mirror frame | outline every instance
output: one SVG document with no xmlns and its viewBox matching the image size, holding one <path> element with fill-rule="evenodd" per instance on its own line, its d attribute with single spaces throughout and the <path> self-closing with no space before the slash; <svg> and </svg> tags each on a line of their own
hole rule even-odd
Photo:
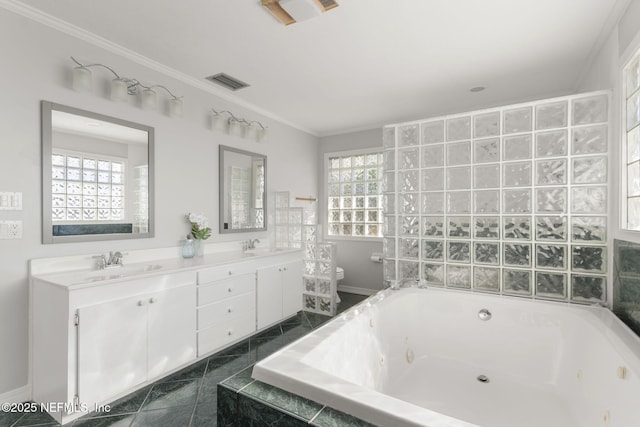
<svg viewBox="0 0 640 427">
<path fill-rule="evenodd" d="M 154 208 L 155 204 L 154 191 L 154 174 L 155 170 L 154 161 L 155 154 L 154 143 L 154 128 L 152 127 L 72 107 L 47 101 L 41 101 L 41 125 L 42 153 L 41 169 L 42 175 L 42 244 L 112 240 L 120 240 L 146 238 L 154 237 L 155 223 Z M 148 232 L 140 233 L 101 233 L 89 226 L 96 224 L 87 224 L 88 228 L 85 233 L 72 235 L 53 235 L 53 221 L 51 217 L 52 203 L 52 162 L 53 140 L 52 111 L 60 111 L 93 119 L 112 123 L 144 131 L 148 133 L 148 145 L 147 149 L 148 161 L 148 193 L 149 225 Z"/>
<path fill-rule="evenodd" d="M 219 145 L 219 233 L 223 234 L 228 233 L 255 232 L 267 230 L 267 213 L 268 209 L 267 204 L 267 156 L 262 154 L 239 149 L 229 146 Z M 226 152 L 230 152 L 247 155 L 255 158 L 259 158 L 263 160 L 264 168 L 264 192 L 262 196 L 264 211 L 264 227 L 243 228 L 241 229 L 224 228 L 225 198 L 224 190 L 225 188 L 225 174 L 224 153 Z"/>
</svg>

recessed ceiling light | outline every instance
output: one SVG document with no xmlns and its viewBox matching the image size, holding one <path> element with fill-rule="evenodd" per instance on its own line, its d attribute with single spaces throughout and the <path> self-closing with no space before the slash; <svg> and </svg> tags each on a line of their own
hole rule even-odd
<svg viewBox="0 0 640 427">
<path fill-rule="evenodd" d="M 483 91 L 487 88 L 484 86 L 478 86 L 471 88 L 469 91 L 474 93 Z"/>
</svg>

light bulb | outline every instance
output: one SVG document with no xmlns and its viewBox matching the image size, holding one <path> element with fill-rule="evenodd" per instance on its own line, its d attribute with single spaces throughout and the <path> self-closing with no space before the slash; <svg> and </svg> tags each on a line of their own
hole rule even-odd
<svg viewBox="0 0 640 427">
<path fill-rule="evenodd" d="M 111 85 L 111 99 L 115 101 L 120 101 L 125 102 L 128 98 L 128 85 L 123 79 L 117 78 L 112 80 Z"/>
<path fill-rule="evenodd" d="M 183 117 L 183 103 L 181 99 L 177 98 L 174 98 L 170 100 L 169 107 L 169 115 L 172 117 Z"/>
<path fill-rule="evenodd" d="M 241 131 L 241 127 L 240 123 L 236 120 L 230 118 L 228 122 L 228 128 L 227 132 L 229 135 L 233 135 L 237 136 L 240 135 Z"/>
<path fill-rule="evenodd" d="M 226 122 L 222 116 L 223 115 L 217 114 L 213 114 L 211 117 L 211 123 L 212 129 L 220 130 L 220 131 L 224 130 L 225 126 L 226 126 Z"/>
<path fill-rule="evenodd" d="M 156 108 L 157 95 L 156 92 L 151 89 L 146 89 L 142 91 L 142 108 L 146 110 L 155 110 Z"/>
<path fill-rule="evenodd" d="M 73 69 L 72 78 L 72 87 L 75 91 L 82 92 L 90 92 L 92 89 L 92 75 L 91 71 L 87 68 L 82 66 L 78 66 Z"/>
<path fill-rule="evenodd" d="M 256 141 L 258 142 L 262 142 L 265 138 L 267 135 L 268 131 L 266 127 L 259 129 L 256 133 Z"/>
</svg>

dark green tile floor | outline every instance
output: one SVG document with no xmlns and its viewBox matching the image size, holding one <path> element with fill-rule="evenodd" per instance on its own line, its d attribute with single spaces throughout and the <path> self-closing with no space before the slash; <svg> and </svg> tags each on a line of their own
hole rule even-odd
<svg viewBox="0 0 640 427">
<path fill-rule="evenodd" d="M 252 383 L 251 374 L 253 364 L 328 321 L 329 317 L 301 311 L 294 317 L 258 334 L 248 338 L 233 346 L 198 362 L 128 395 L 112 403 L 110 413 L 91 413 L 67 425 L 95 427 L 102 426 L 118 427 L 153 426 L 188 427 L 217 426 L 217 407 L 218 393 L 217 384 L 227 379 L 224 385 L 230 385 L 235 389 L 239 389 Z M 0 427 L 59 426 L 47 413 L 12 413 L 0 412 Z M 341 312 L 363 300 L 365 296 L 343 293 L 339 293 L 342 300 L 337 309 Z M 254 388 L 259 389 L 257 383 Z"/>
</svg>

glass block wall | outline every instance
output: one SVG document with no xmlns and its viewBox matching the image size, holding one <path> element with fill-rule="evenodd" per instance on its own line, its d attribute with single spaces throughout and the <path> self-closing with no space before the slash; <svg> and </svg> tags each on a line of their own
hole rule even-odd
<svg viewBox="0 0 640 427">
<path fill-rule="evenodd" d="M 315 210 L 295 207 L 290 207 L 288 192 L 276 192 L 276 248 L 299 248 L 303 250 L 303 310 L 332 316 L 336 314 L 337 306 L 337 281 L 336 277 L 337 259 L 337 246 L 333 243 L 321 241 L 322 231 L 316 221 Z"/>
<path fill-rule="evenodd" d="M 429 285 L 493 293 L 586 303 L 606 301 L 607 275 L 607 216 L 609 92 L 590 93 L 437 118 L 385 127 L 383 135 L 384 156 L 383 195 L 384 217 L 383 230 L 384 270 L 385 280 L 424 279 Z"/>
</svg>

